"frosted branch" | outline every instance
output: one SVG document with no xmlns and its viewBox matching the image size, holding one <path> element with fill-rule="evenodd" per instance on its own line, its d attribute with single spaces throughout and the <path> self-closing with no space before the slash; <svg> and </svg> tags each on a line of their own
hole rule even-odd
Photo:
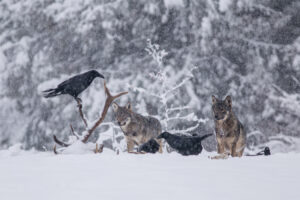
<svg viewBox="0 0 300 200">
<path fill-rule="evenodd" d="M 174 130 L 169 130 L 169 132 L 174 133 L 178 133 L 185 134 L 189 132 L 193 131 L 199 127 L 200 123 L 197 123 L 196 125 L 183 130 L 173 129 Z"/>
<path fill-rule="evenodd" d="M 250 44 L 251 44 L 256 47 L 257 46 L 263 47 L 265 48 L 269 48 L 271 47 L 275 49 L 279 49 L 279 50 L 285 47 L 283 45 L 273 44 L 261 41 L 254 40 L 243 37 L 239 37 L 239 39 L 240 39 Z"/>
<path fill-rule="evenodd" d="M 274 14 L 279 14 L 281 17 L 283 14 L 283 13 L 279 11 L 277 11 L 268 7 L 265 6 L 261 4 L 257 4 L 251 3 L 251 7 L 255 8 L 261 11 L 265 11 L 264 12 L 269 15 Z"/>
<path fill-rule="evenodd" d="M 145 90 L 144 88 L 131 86 L 130 87 L 133 91 L 138 92 L 144 93 L 151 96 L 161 99 L 162 97 L 158 95 Z"/>
<path fill-rule="evenodd" d="M 167 121 L 176 120 L 181 120 L 194 121 L 198 121 L 198 119 L 195 115 L 194 113 L 191 113 L 185 116 L 178 117 L 176 116 L 177 117 L 168 118 Z"/>
<path fill-rule="evenodd" d="M 164 92 L 163 96 L 168 96 L 166 95 L 170 93 L 171 92 L 172 92 L 177 89 L 181 87 L 190 79 L 192 78 L 190 77 L 186 77 L 188 78 L 183 79 L 180 83 L 176 85 L 172 88 Z"/>
<path fill-rule="evenodd" d="M 163 49 L 160 49 L 160 46 L 157 44 L 152 44 L 151 40 L 149 39 L 147 39 L 147 47 L 145 49 L 152 57 L 158 64 L 158 66 L 161 68 L 162 67 L 163 59 L 168 53 Z"/>
<path fill-rule="evenodd" d="M 179 111 L 190 109 L 190 107 L 188 106 L 184 106 L 182 107 L 178 107 L 170 108 L 166 109 L 166 112 Z"/>
</svg>

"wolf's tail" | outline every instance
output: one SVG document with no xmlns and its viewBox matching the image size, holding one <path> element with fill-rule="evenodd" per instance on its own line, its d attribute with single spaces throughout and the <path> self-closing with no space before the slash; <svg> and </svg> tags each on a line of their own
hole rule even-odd
<svg viewBox="0 0 300 200">
<path fill-rule="evenodd" d="M 200 137 L 200 139 L 201 141 L 214 134 L 207 134 Z"/>
<path fill-rule="evenodd" d="M 269 147 L 265 147 L 264 150 L 261 151 L 255 154 L 246 154 L 246 156 L 259 156 L 263 155 L 267 156 L 271 155 L 271 152 Z"/>
<path fill-rule="evenodd" d="M 43 96 L 46 98 L 48 98 L 56 96 L 60 94 L 58 90 L 57 92 L 57 89 L 50 89 L 43 91 Z"/>
</svg>

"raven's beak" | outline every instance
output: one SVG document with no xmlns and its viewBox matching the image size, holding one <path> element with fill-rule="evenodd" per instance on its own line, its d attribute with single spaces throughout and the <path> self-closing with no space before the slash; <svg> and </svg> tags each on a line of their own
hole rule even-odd
<svg viewBox="0 0 300 200">
<path fill-rule="evenodd" d="M 99 77 L 105 79 L 105 77 L 101 74 L 99 72 Z"/>
<path fill-rule="evenodd" d="M 157 135 L 157 139 L 161 139 L 162 138 L 162 134 L 161 133 L 158 137 Z"/>
</svg>

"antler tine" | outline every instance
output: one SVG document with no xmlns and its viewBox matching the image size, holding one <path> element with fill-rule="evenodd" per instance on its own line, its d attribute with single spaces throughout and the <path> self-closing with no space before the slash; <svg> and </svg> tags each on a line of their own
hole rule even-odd
<svg viewBox="0 0 300 200">
<path fill-rule="evenodd" d="M 112 96 L 113 99 L 111 100 L 113 100 L 123 95 L 128 94 L 128 92 L 124 92 L 120 93 L 118 95 Z"/>
<path fill-rule="evenodd" d="M 110 91 L 108 89 L 106 85 L 106 81 L 104 79 L 104 86 L 105 92 L 107 96 L 107 97 L 111 97 Z"/>
<path fill-rule="evenodd" d="M 58 154 L 57 150 L 56 149 L 56 145 L 54 145 L 53 150 L 54 154 Z"/>
<path fill-rule="evenodd" d="M 61 141 L 58 139 L 57 139 L 56 135 L 53 135 L 54 142 L 60 145 L 60 146 L 67 147 L 71 145 L 66 143 L 65 143 Z"/>
</svg>

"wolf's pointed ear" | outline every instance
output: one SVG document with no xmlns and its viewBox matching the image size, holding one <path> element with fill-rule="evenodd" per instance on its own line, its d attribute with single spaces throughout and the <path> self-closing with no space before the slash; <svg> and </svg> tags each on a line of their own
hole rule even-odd
<svg viewBox="0 0 300 200">
<path fill-rule="evenodd" d="M 128 102 L 125 107 L 127 107 L 125 108 L 131 111 L 131 104 L 132 103 Z"/>
<path fill-rule="evenodd" d="M 118 108 L 119 108 L 118 103 L 117 105 L 114 101 L 112 104 L 113 111 L 116 112 L 117 112 Z"/>
<path fill-rule="evenodd" d="M 225 102 L 227 106 L 231 107 L 232 106 L 232 102 L 231 97 L 229 94 L 225 99 Z"/>
<path fill-rule="evenodd" d="M 213 94 L 212 96 L 212 102 L 214 105 L 217 101 L 217 99 Z"/>
</svg>

